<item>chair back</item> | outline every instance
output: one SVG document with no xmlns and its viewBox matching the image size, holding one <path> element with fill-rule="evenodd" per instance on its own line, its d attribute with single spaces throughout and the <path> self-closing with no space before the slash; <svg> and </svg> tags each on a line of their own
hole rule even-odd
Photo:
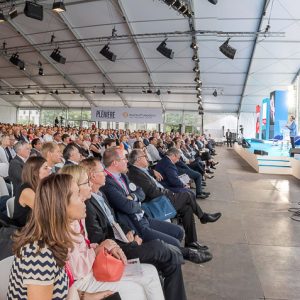
<svg viewBox="0 0 300 300">
<path fill-rule="evenodd" d="M 2 196 L 9 195 L 9 194 L 6 183 L 3 177 L 0 177 L 0 197 Z"/>
<path fill-rule="evenodd" d="M 13 216 L 14 210 L 14 201 L 15 197 L 11 197 L 13 198 L 8 199 L 6 203 L 7 212 L 7 216 L 10 218 L 14 217 Z"/>
<path fill-rule="evenodd" d="M 9 277 L 10 273 L 14 258 L 14 256 L 10 256 L 0 261 L 0 271 L 1 269 L 0 276 L 0 299 L 5 299 L 7 298 L 7 294 L 9 281 Z"/>
</svg>

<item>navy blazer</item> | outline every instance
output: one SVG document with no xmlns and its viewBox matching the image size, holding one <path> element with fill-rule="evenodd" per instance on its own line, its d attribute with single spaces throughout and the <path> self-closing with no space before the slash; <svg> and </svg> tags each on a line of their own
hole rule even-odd
<svg viewBox="0 0 300 300">
<path fill-rule="evenodd" d="M 183 191 L 187 190 L 186 189 L 184 185 L 180 180 L 178 177 L 178 171 L 175 165 L 169 158 L 169 157 L 165 156 L 159 161 L 158 162 L 155 168 L 158 172 L 162 175 L 163 179 L 160 183 L 166 188 L 176 193 Z"/>
<path fill-rule="evenodd" d="M 106 177 L 106 184 L 100 189 L 105 195 L 111 207 L 113 208 L 117 218 L 118 222 L 125 224 L 129 227 L 134 229 L 135 231 L 139 232 L 138 227 L 137 219 L 135 213 L 141 213 L 142 209 L 139 202 L 127 199 L 126 193 L 122 187 L 118 184 L 112 176 L 108 175 Z M 139 201 L 144 201 L 145 195 L 140 187 L 137 187 L 137 191 L 129 193 L 134 194 L 138 197 Z M 130 191 L 129 186 L 129 181 L 126 175 L 122 174 L 122 177 L 127 187 L 128 191 Z"/>
<path fill-rule="evenodd" d="M 25 163 L 24 162 L 17 154 L 10 162 L 8 172 L 9 178 L 13 185 L 14 193 L 15 194 L 20 187 L 22 182 L 22 171 Z"/>
</svg>

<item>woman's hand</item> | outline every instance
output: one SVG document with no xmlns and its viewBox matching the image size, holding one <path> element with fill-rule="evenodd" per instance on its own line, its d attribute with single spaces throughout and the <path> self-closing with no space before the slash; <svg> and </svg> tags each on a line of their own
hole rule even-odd
<svg viewBox="0 0 300 300">
<path fill-rule="evenodd" d="M 123 260 L 121 261 L 125 264 L 127 264 L 127 259 L 122 249 L 118 246 L 114 248 L 110 251 L 111 255 L 118 259 Z"/>
<path fill-rule="evenodd" d="M 113 294 L 114 292 L 107 290 L 108 291 L 104 291 L 95 293 L 84 293 L 84 298 L 82 299 L 87 300 L 100 300 L 105 298 Z"/>
<path fill-rule="evenodd" d="M 96 255 L 97 255 L 101 247 L 103 247 L 109 251 L 113 248 L 118 246 L 118 244 L 114 241 L 110 239 L 107 239 L 105 240 L 96 247 L 95 250 Z"/>
</svg>

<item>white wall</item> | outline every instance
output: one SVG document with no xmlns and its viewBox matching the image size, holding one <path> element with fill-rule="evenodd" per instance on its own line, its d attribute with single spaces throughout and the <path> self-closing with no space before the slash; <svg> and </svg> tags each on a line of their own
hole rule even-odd
<svg viewBox="0 0 300 300">
<path fill-rule="evenodd" d="M 17 109 L 6 102 L 4 100 L 0 99 L 0 122 L 5 123 L 16 123 L 16 115 Z"/>
<path fill-rule="evenodd" d="M 229 128 L 232 132 L 236 132 L 237 128 L 237 115 L 233 113 L 234 114 L 224 113 L 205 113 L 204 116 L 204 133 L 209 134 L 210 134 L 215 138 L 219 138 L 223 137 L 224 132 L 228 130 Z M 224 131 L 223 133 L 223 129 L 224 127 Z"/>
<path fill-rule="evenodd" d="M 256 119 L 256 113 L 250 113 L 242 112 L 240 115 L 239 121 L 239 125 L 243 125 L 244 129 L 244 134 L 242 135 L 246 138 L 255 138 Z"/>
</svg>

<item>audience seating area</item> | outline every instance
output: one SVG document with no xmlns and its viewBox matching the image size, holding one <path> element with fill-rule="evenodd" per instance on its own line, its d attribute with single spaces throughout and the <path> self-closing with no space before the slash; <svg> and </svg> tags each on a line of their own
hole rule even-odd
<svg viewBox="0 0 300 300">
<path fill-rule="evenodd" d="M 215 142 L 212 138 L 205 135 L 140 131 L 120 130 L 93 128 L 47 127 L 32 125 L 0 124 L 0 165 L 1 169 L 0 186 L 1 232 L 0 236 L 1 268 L 0 298 L 17 299 L 26 299 L 34 279 L 35 284 L 47 285 L 43 280 L 48 281 L 54 294 L 67 299 L 103 299 L 112 294 L 111 299 L 162 299 L 175 300 L 187 299 L 180 265 L 186 260 L 196 264 L 208 263 L 213 257 L 208 245 L 201 244 L 198 239 L 195 224 L 195 217 L 203 224 L 216 222 L 221 216 L 221 212 L 206 212 L 202 210 L 201 203 L 210 197 L 209 186 L 217 165 Z M 38 248 L 30 238 L 45 206 L 62 188 L 59 182 L 67 181 L 70 174 L 73 179 L 70 194 L 78 190 L 75 196 L 65 195 L 68 207 L 77 199 L 77 214 L 69 221 L 72 234 L 77 233 L 73 238 L 73 246 L 69 246 L 62 263 L 52 245 L 60 242 L 55 239 L 50 247 L 40 240 Z M 96 279 L 95 264 L 102 252 L 98 249 L 102 249 L 115 260 L 123 262 L 129 259 L 139 259 L 139 269 L 135 269 L 136 275 L 128 279 L 125 272 L 116 279 L 109 281 Z M 47 274 L 50 265 L 43 263 L 43 256 L 39 259 L 37 254 L 49 255 L 48 261 L 54 258 L 54 264 L 61 273 L 59 278 L 47 279 L 47 275 L 39 277 L 38 273 Z M 13 252 L 12 245 L 20 245 L 23 235 L 27 236 L 30 243 L 18 248 L 20 252 Z M 20 272 L 19 266 L 25 262 L 20 259 L 23 255 L 29 265 L 22 266 L 29 272 L 25 277 Z M 43 223 L 51 222 L 53 212 L 49 203 L 49 213 L 44 215 Z M 58 219 L 53 224 L 58 232 L 62 229 Z M 44 192 L 52 183 L 56 192 Z M 53 199 L 58 207 L 64 196 Z M 84 204 L 84 215 L 79 216 L 80 206 Z M 64 287 L 62 280 L 66 277 L 69 283 Z M 40 231 L 47 230 L 44 224 L 40 224 Z M 140 277 L 137 270 L 143 270 Z M 30 260 L 36 260 L 33 266 Z"/>
</svg>

